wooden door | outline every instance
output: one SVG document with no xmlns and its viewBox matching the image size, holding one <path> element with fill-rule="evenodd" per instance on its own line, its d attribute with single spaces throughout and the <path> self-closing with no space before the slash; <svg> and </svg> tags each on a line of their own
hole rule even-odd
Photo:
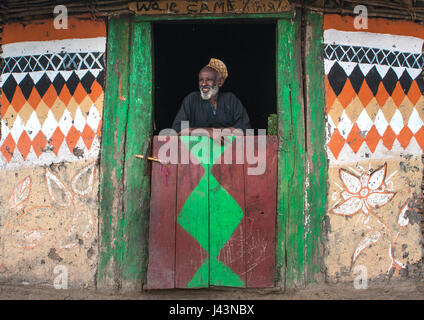
<svg viewBox="0 0 424 320">
<path fill-rule="evenodd" d="M 270 287 L 274 286 L 275 260 L 277 173 L 277 136 L 266 136 L 266 153 L 258 153 L 258 137 L 242 138 L 241 142 L 244 156 L 250 152 L 266 161 L 265 171 L 259 175 L 248 174 L 248 168 L 254 166 L 236 161 L 237 143 L 234 137 L 231 144 L 219 146 L 209 137 L 180 137 L 178 141 L 180 153 L 190 152 L 191 160 L 188 164 L 169 164 L 165 166 L 158 163 L 153 163 L 152 172 L 151 203 L 149 241 L 149 257 L 147 277 L 147 285 L 149 289 L 181 288 L 196 288 L 214 286 L 247 287 Z M 157 158 L 160 147 L 168 141 L 160 142 L 156 136 L 153 143 L 153 155 Z M 254 143 L 249 147 L 244 139 L 253 139 Z M 229 164 L 225 164 L 229 156 L 233 161 Z"/>
<path fill-rule="evenodd" d="M 106 288 L 117 286 L 139 290 L 145 283 L 148 259 L 150 271 L 148 276 L 150 288 L 175 287 L 176 258 L 175 253 L 177 228 L 182 228 L 177 221 L 177 165 L 168 165 L 167 185 L 158 165 L 154 163 L 152 185 L 146 167 L 147 162 L 136 158 L 137 153 L 147 154 L 153 130 L 153 93 L 154 87 L 152 61 L 153 53 L 151 25 L 153 21 L 167 20 L 180 21 L 190 19 L 199 20 L 220 19 L 224 16 L 181 16 L 167 17 L 143 15 L 135 17 L 112 16 L 108 22 L 106 83 L 102 131 L 99 232 L 99 259 L 97 277 L 97 286 Z M 277 25 L 276 46 L 278 136 L 277 237 L 275 249 L 276 257 L 276 275 L 279 279 L 278 285 L 287 288 L 295 288 L 314 281 L 324 265 L 322 250 L 322 228 L 326 210 L 327 188 L 327 164 L 325 124 L 325 80 L 322 45 L 323 19 L 319 13 L 306 13 L 306 28 L 301 28 L 302 15 L 301 11 L 292 10 L 286 13 L 270 14 L 248 14 L 226 15 L 224 19 L 274 19 Z M 232 239 L 238 232 L 243 234 L 243 251 L 246 279 L 245 286 L 267 286 L 274 281 L 269 280 L 268 272 L 257 272 L 259 267 L 275 265 L 253 262 L 256 257 L 261 257 L 252 248 L 260 237 L 260 231 L 273 224 L 254 212 L 273 202 L 263 200 L 265 189 L 256 187 L 255 182 L 247 182 L 245 177 L 244 186 L 245 204 L 241 226 L 233 232 Z M 150 237 L 146 230 L 148 224 L 150 200 L 153 207 L 158 208 L 150 218 L 150 233 L 163 235 L 156 238 Z M 220 251 L 218 261 L 228 251 L 232 253 L 236 248 L 231 239 Z M 246 179 L 262 179 L 268 184 L 277 182 L 265 176 Z M 305 43 L 305 59 L 302 64 L 301 44 Z M 230 270 L 238 270 L 227 261 Z M 154 199 L 149 199 L 150 190 L 155 195 Z M 304 41 L 301 35 L 301 30 L 305 30 Z M 262 202 L 255 200 L 256 195 Z M 267 193 L 266 197 L 274 196 Z"/>
</svg>

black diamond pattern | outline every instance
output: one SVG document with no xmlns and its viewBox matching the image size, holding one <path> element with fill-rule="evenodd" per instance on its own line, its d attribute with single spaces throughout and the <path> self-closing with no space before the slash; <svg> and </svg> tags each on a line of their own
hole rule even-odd
<svg viewBox="0 0 424 320">
<path fill-rule="evenodd" d="M 81 80 L 81 83 L 83 87 L 87 93 L 91 93 L 91 88 L 92 84 L 95 79 L 95 77 L 88 71 L 83 77 Z"/>
<path fill-rule="evenodd" d="M 421 75 L 419 78 L 418 76 L 415 80 L 420 90 L 422 95 L 424 95 L 424 79 Z"/>
<path fill-rule="evenodd" d="M 339 59 L 343 56 L 344 52 L 343 48 L 340 46 L 335 49 L 335 53 L 337 57 L 341 57 Z"/>
<path fill-rule="evenodd" d="M 36 88 L 41 98 L 43 97 L 50 86 L 51 82 L 48 76 L 44 73 L 43 75 L 35 85 Z"/>
<path fill-rule="evenodd" d="M 105 57 L 104 52 L 100 52 L 96 53 L 94 51 L 93 56 L 97 57 L 96 58 L 96 62 L 93 64 L 92 68 L 95 69 L 104 69 L 105 63 Z"/>
<path fill-rule="evenodd" d="M 30 75 L 28 73 L 19 84 L 19 88 L 20 87 L 24 97 L 27 101 L 34 87 L 34 83 Z"/>
<path fill-rule="evenodd" d="M 404 55 L 399 55 L 398 58 L 399 63 L 398 64 L 399 66 L 403 66 L 406 65 L 407 61 L 406 63 L 406 59 Z"/>
<path fill-rule="evenodd" d="M 394 72 L 392 68 L 390 68 L 384 77 L 382 81 L 385 88 L 388 94 L 391 96 L 396 86 L 396 84 L 398 80 L 396 73 Z"/>
<path fill-rule="evenodd" d="M 75 91 L 77 86 L 80 81 L 78 77 L 74 71 L 71 75 L 66 82 L 66 84 L 71 95 L 73 95 Z"/>
<path fill-rule="evenodd" d="M 55 78 L 54 78 L 53 82 L 53 86 L 55 89 L 57 93 L 57 95 L 60 95 L 60 91 L 61 92 L 64 85 L 65 85 L 65 81 L 63 77 L 59 72 Z"/>
<path fill-rule="evenodd" d="M 20 70 L 24 70 L 28 64 L 28 60 L 27 57 L 20 57 L 22 58 L 18 59 L 18 66 Z"/>
<path fill-rule="evenodd" d="M 357 94 L 359 93 L 361 87 L 365 77 L 364 76 L 358 65 L 356 65 L 354 69 L 352 71 L 349 77 L 352 87 Z"/>
<path fill-rule="evenodd" d="M 51 59 L 51 61 L 54 65 L 59 66 L 59 65 L 62 61 L 58 55 L 53 55 Z"/>
<path fill-rule="evenodd" d="M 101 71 L 100 71 L 96 79 L 97 82 L 101 85 L 104 90 L 105 87 L 105 82 L 104 84 L 105 78 L 104 70 L 103 70 Z"/>
<path fill-rule="evenodd" d="M 396 60 L 396 55 L 392 52 L 390 52 L 387 56 L 387 65 L 390 65 L 390 62 L 392 62 L 391 66 L 398 67 L 400 66 L 398 62 L 398 60 Z"/>
<path fill-rule="evenodd" d="M 408 93 L 411 86 L 413 80 L 410 76 L 408 72 L 405 70 L 402 75 L 399 79 L 400 84 L 405 94 L 407 94 Z"/>
<path fill-rule="evenodd" d="M 11 102 L 17 86 L 17 83 L 13 76 L 14 75 L 10 75 L 2 85 L 2 89 L 8 101 Z"/>
<path fill-rule="evenodd" d="M 39 63 L 43 69 L 37 70 L 36 71 L 46 70 L 48 66 L 49 62 L 49 61 L 45 55 L 41 55 L 38 61 L 39 61 Z"/>
<path fill-rule="evenodd" d="M 365 55 L 365 51 L 364 48 L 359 48 L 356 53 L 356 55 L 354 54 L 351 59 L 353 60 L 351 61 L 358 62 L 363 60 L 361 59 L 363 59 Z"/>
<path fill-rule="evenodd" d="M 365 78 L 366 82 L 368 85 L 374 96 L 377 94 L 378 88 L 381 81 L 381 77 L 375 66 L 367 73 L 367 74 Z"/>
<path fill-rule="evenodd" d="M 88 53 L 85 59 L 84 59 L 87 64 L 91 66 L 94 61 L 93 57 L 89 54 Z"/>
<path fill-rule="evenodd" d="M 328 74 L 328 80 L 333 90 L 337 96 L 339 95 L 343 88 L 347 79 L 347 76 L 345 72 L 341 66 L 336 62 L 333 66 Z"/>
<path fill-rule="evenodd" d="M 414 56 L 410 55 L 412 56 L 407 57 L 406 60 L 407 61 L 409 65 L 413 65 L 415 61 Z"/>
</svg>

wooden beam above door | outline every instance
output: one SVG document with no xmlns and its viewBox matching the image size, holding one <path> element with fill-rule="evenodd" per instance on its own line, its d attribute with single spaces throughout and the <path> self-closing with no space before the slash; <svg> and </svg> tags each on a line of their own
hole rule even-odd
<svg viewBox="0 0 424 320">
<path fill-rule="evenodd" d="M 245 0 L 215 0 L 199 1 L 177 0 L 164 0 L 162 1 L 134 1 L 129 4 L 129 9 L 139 15 L 201 15 L 199 16 L 218 14 L 260 14 L 264 13 L 268 14 L 272 14 L 290 11 L 292 9 L 288 0 L 265 0 L 261 1 Z"/>
</svg>

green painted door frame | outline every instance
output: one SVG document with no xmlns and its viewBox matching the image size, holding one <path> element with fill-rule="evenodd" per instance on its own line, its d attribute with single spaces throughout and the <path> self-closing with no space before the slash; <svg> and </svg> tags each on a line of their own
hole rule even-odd
<svg viewBox="0 0 424 320">
<path fill-rule="evenodd" d="M 101 157 L 99 235 L 99 259 L 97 277 L 97 288 L 141 290 L 146 280 L 148 256 L 147 250 L 150 191 L 150 172 L 148 162 L 134 158 L 136 154 L 148 154 L 152 139 L 153 103 L 152 22 L 168 20 L 231 19 L 273 19 L 277 23 L 276 56 L 278 132 L 279 138 L 277 239 L 276 256 L 276 282 L 282 289 L 302 286 L 314 280 L 322 269 L 321 226 L 326 208 L 326 182 L 327 166 L 325 148 L 324 110 L 324 78 L 322 54 L 322 15 L 306 13 L 306 47 L 303 55 L 301 45 L 301 11 L 292 11 L 287 13 L 197 17 L 187 16 L 163 16 L 111 17 L 108 23 L 107 62 Z"/>
</svg>

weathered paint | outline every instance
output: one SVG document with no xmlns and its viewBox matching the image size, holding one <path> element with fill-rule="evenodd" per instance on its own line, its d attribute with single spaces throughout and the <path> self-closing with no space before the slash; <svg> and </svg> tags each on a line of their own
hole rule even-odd
<svg viewBox="0 0 424 320">
<path fill-rule="evenodd" d="M 245 195 L 246 191 L 245 174 L 245 166 L 234 162 L 230 164 L 226 164 L 224 159 L 236 159 L 237 155 L 237 140 L 234 140 L 232 145 L 227 147 L 216 162 L 211 169 L 211 173 L 221 188 L 217 190 L 211 183 L 210 186 L 211 191 L 209 201 L 214 204 L 212 207 L 215 216 L 211 225 L 211 236 L 216 239 L 218 234 L 220 239 L 224 242 L 216 256 L 216 260 L 223 263 L 217 268 L 211 263 L 211 285 L 219 285 L 226 276 L 219 273 L 229 274 L 238 282 L 240 286 L 247 286 L 247 256 L 248 248 L 245 243 L 248 233 L 246 229 L 246 220 L 247 216 L 245 208 Z M 233 205 L 231 221 L 240 217 L 240 208 L 243 212 L 240 221 L 228 239 L 225 235 L 228 231 L 226 227 L 222 227 L 223 224 L 228 225 L 224 219 L 219 219 L 218 215 L 225 215 L 228 209 L 222 198 L 227 198 L 231 196 L 233 200 L 228 204 Z M 273 270 L 267 274 L 273 274 Z"/>
<path fill-rule="evenodd" d="M 0 278 L 4 281 L 25 281 L 33 284 L 40 283 L 48 283 L 52 285 L 56 275 L 53 271 L 58 264 L 67 268 L 68 274 L 68 282 L 70 286 L 87 286 L 94 287 L 94 276 L 96 271 L 97 257 L 97 217 L 98 205 L 96 197 L 98 186 L 97 166 L 95 162 L 89 161 L 82 161 L 78 163 L 64 163 L 57 165 L 53 164 L 46 168 L 41 167 L 25 168 L 0 172 L 0 180 L 6 187 L 0 198 L 1 203 L 5 204 L 2 209 L 0 220 L 1 225 L 0 258 Z"/>
<path fill-rule="evenodd" d="M 108 29 L 108 52 L 103 126 L 102 133 L 101 164 L 100 205 L 100 255 L 97 278 L 98 287 L 119 287 L 122 270 L 122 256 L 126 255 L 125 241 L 123 239 L 122 228 L 124 220 L 123 214 L 123 198 L 125 147 L 126 127 L 128 115 L 128 99 L 124 100 L 119 98 L 123 96 L 128 97 L 129 75 L 129 59 L 128 55 L 130 42 L 129 20 L 116 18 L 109 20 Z"/>
<path fill-rule="evenodd" d="M 198 242 L 207 253 L 206 258 L 188 285 L 188 287 L 202 287 L 211 285 L 240 287 L 246 283 L 222 262 L 218 258 L 219 253 L 243 218 L 243 210 L 237 202 L 217 180 L 218 177 L 211 172 L 214 165 L 228 146 L 215 147 L 213 140 L 208 137 L 184 137 L 180 140 L 188 146 L 191 153 L 197 159 L 205 171 L 198 183 L 185 201 L 177 219 L 178 223 Z M 240 182 L 243 187 L 242 175 L 239 175 Z M 186 258 L 191 259 L 189 252 Z M 210 150 L 209 154 L 204 150 Z M 220 170 L 219 166 L 215 172 Z M 177 257 L 179 252 L 177 249 Z"/>
<path fill-rule="evenodd" d="M 170 289 L 175 287 L 175 285 L 176 223 L 175 219 L 176 215 L 177 191 L 176 193 L 177 180 L 177 164 L 167 164 L 165 169 L 162 163 L 152 162 L 151 192 L 149 230 L 149 252 L 147 272 L 147 289 Z M 158 158 L 159 148 L 169 142 L 169 138 L 165 141 L 160 141 L 156 135 L 153 142 L 153 157 Z"/>
<path fill-rule="evenodd" d="M 3 34 L 2 57 L 5 62 L 1 77 L 2 90 L 1 95 L 0 181 L 4 187 L 0 193 L 1 208 L 0 213 L 0 276 L 3 281 L 21 280 L 31 283 L 47 283 L 51 285 L 57 275 L 54 271 L 59 264 L 68 271 L 68 282 L 70 286 L 94 287 L 98 255 L 98 166 L 99 142 L 103 108 L 103 59 L 105 48 L 105 23 L 100 21 L 94 22 L 86 17 L 73 17 L 68 20 L 71 29 L 57 31 L 53 26 L 53 20 L 49 19 L 26 24 L 14 23 L 6 25 Z"/>
<path fill-rule="evenodd" d="M 421 192 L 422 172 L 423 166 L 419 155 L 401 159 L 402 167 L 399 166 L 399 160 L 388 160 L 383 162 L 379 160 L 365 160 L 344 168 L 333 166 L 328 170 L 331 183 L 329 191 L 329 211 L 331 230 L 328 235 L 328 255 L 326 259 L 328 277 L 330 281 L 350 281 L 356 275 L 355 268 L 359 266 L 366 266 L 368 278 L 377 278 L 387 275 L 398 275 L 403 273 L 409 265 L 419 262 L 422 257 L 420 241 L 421 237 L 421 217 L 413 210 L 414 198 Z M 362 191 L 354 194 L 359 185 Z"/>
<path fill-rule="evenodd" d="M 208 287 L 209 283 L 210 253 L 209 238 L 210 233 L 208 201 L 209 193 L 209 154 L 203 154 L 203 157 L 195 153 L 191 158 L 197 160 L 196 163 L 178 165 L 177 198 L 176 263 L 176 288 Z M 199 148 L 209 144 L 209 137 L 198 137 L 182 136 L 180 139 L 181 146 L 192 152 L 193 147 Z M 182 190 L 178 192 L 180 185 Z"/>
<path fill-rule="evenodd" d="M 263 18 L 272 19 L 290 19 L 294 17 L 296 11 L 293 10 L 289 11 L 275 14 L 271 13 L 267 13 L 243 14 L 229 14 L 227 15 L 211 14 L 207 16 L 181 15 L 182 16 L 172 15 L 159 16 L 149 15 L 141 15 L 135 17 L 135 21 L 137 22 L 158 21 L 168 21 L 173 20 L 177 21 L 190 20 L 219 20 L 226 19 L 224 20 L 233 19 L 247 19 L 245 18 L 254 19 L 265 19 Z"/>
<path fill-rule="evenodd" d="M 245 214 L 246 218 L 245 227 L 246 282 L 246 286 L 250 288 L 259 287 L 275 287 L 275 265 L 276 261 L 275 257 L 276 239 L 277 195 L 277 179 L 275 179 L 277 172 L 278 140 L 278 136 L 267 136 L 266 163 L 266 171 L 260 175 L 249 175 L 245 165 L 244 181 L 245 179 L 245 196 L 246 208 Z M 264 154 L 258 154 L 259 158 L 265 156 Z"/>
<path fill-rule="evenodd" d="M 80 22 L 84 25 L 92 25 L 93 32 L 79 30 L 57 33 L 58 41 L 45 34 L 56 33 L 51 19 L 25 25 L 14 23 L 5 26 L 2 58 L 6 62 L 1 74 L 2 86 L 1 107 L 0 168 L 15 169 L 37 165 L 47 165 L 64 161 L 78 162 L 84 159 L 97 159 L 100 147 L 99 141 L 103 106 L 103 62 L 105 47 L 105 23 L 95 23 L 85 20 L 72 18 L 69 23 L 74 24 Z"/>
<path fill-rule="evenodd" d="M 231 137 L 233 142 L 219 148 L 214 148 L 216 141 L 212 145 L 214 159 L 209 166 L 209 212 L 210 234 L 210 279 L 209 281 L 211 286 L 221 286 L 244 287 L 246 286 L 244 241 L 243 237 L 237 239 L 231 236 L 239 227 L 243 230 L 245 213 L 243 165 L 233 164 L 225 164 L 222 157 L 227 153 L 235 154 L 235 137 Z M 220 253 L 226 244 L 238 247 L 243 258 L 238 263 L 233 265 L 239 273 L 234 270 L 230 269 L 226 262 L 233 260 L 224 256 L 220 257 Z M 230 173 L 235 176 L 228 182 Z"/>
<path fill-rule="evenodd" d="M 315 221 L 311 221 L 309 213 L 304 211 L 305 199 L 304 189 L 307 179 L 319 179 L 315 186 L 320 184 L 325 178 L 325 170 L 321 169 L 318 173 L 313 166 L 311 174 L 308 178 L 306 171 L 305 142 L 305 131 L 302 96 L 303 92 L 300 77 L 302 73 L 299 54 L 300 50 L 299 34 L 300 30 L 300 16 L 291 20 L 278 20 L 279 30 L 277 39 L 279 46 L 277 57 L 279 64 L 277 70 L 279 82 L 278 96 L 279 100 L 280 132 L 279 189 L 278 188 L 279 206 L 277 253 L 280 278 L 285 279 L 287 276 L 287 286 L 294 286 L 305 282 L 305 272 L 308 282 L 312 276 L 320 268 L 320 264 L 317 260 L 320 229 L 316 228 L 313 234 L 305 234 L 305 226 L 310 227 L 309 223 L 319 224 L 321 216 L 317 216 Z M 318 203 L 323 203 L 323 193 L 318 192 L 313 196 L 313 190 L 306 195 Z M 321 36 L 315 34 L 310 46 L 315 50 L 320 46 L 317 39 Z M 154 21 L 154 17 L 136 17 L 136 21 Z M 312 157 L 322 157 L 322 152 L 319 148 L 313 152 Z M 319 90 L 319 82 L 315 78 L 312 82 L 316 88 L 311 90 Z M 190 17 L 184 16 L 182 17 L 161 17 L 165 19 L 186 19 Z M 313 76 L 315 66 L 310 61 L 309 69 Z M 118 85 L 120 97 L 125 98 L 121 94 L 123 84 Z M 292 196 L 289 203 L 288 195 L 295 195 L 295 201 Z M 316 104 L 316 109 L 321 105 L 318 100 Z M 262 15 L 251 15 L 253 19 Z M 310 22 L 317 25 L 321 22 L 315 21 Z M 319 124 L 314 130 L 320 131 Z M 237 16 L 226 16 L 225 18 L 233 18 Z M 205 17 L 197 17 L 194 19 L 201 19 Z M 279 15 L 280 19 L 286 15 Z M 288 16 L 293 16 L 293 11 Z M 315 188 L 313 183 L 311 189 Z"/>
<path fill-rule="evenodd" d="M 150 153 L 152 125 L 152 74 L 151 29 L 149 23 L 135 23 L 125 18 L 113 18 L 109 21 L 107 85 L 106 91 L 104 136 L 102 150 L 101 218 L 101 254 L 98 273 L 99 286 L 113 286 L 129 290 L 140 290 L 144 284 L 146 276 L 147 259 L 148 219 L 150 192 L 150 167 L 146 160 L 136 159 L 136 154 L 146 154 Z"/>
<path fill-rule="evenodd" d="M 300 16 L 297 16 L 293 21 L 279 20 L 277 26 L 277 101 L 279 146 L 278 167 L 278 187 L 277 254 L 277 268 L 281 280 L 285 279 L 285 287 L 291 287 L 303 284 L 305 259 L 304 254 L 304 225 L 303 221 L 304 203 L 305 157 L 304 124 L 302 93 L 300 55 Z"/>
<path fill-rule="evenodd" d="M 410 272 L 410 266 L 421 260 L 422 252 L 420 223 L 421 219 L 414 208 L 417 198 L 421 198 L 421 190 L 423 166 L 421 158 L 424 145 L 423 90 L 423 80 L 419 75 L 424 67 L 421 52 L 424 41 L 424 27 L 411 22 L 380 19 L 368 19 L 368 30 L 353 30 L 353 18 L 327 14 L 324 18 L 324 57 L 327 123 L 327 152 L 329 163 L 328 230 L 327 254 L 325 258 L 328 280 L 333 281 L 349 281 L 355 277 L 355 268 L 359 266 L 366 267 L 367 277 L 373 279 Z M 335 54 L 336 50 L 350 52 L 345 56 Z M 361 53 L 364 47 L 368 53 L 364 57 Z"/>
<path fill-rule="evenodd" d="M 324 75 L 324 69 L 322 63 L 322 33 L 323 18 L 321 14 L 307 13 L 306 18 L 305 67 L 306 93 L 306 120 L 307 132 L 306 136 L 307 142 L 307 178 L 308 184 L 305 185 L 306 190 L 305 227 L 305 279 L 306 283 L 313 282 L 322 271 L 323 267 L 323 249 L 325 245 L 322 235 L 322 224 L 326 210 L 327 190 L 327 163 L 325 147 L 325 122 L 323 121 L 325 114 L 325 91 L 323 79 Z"/>
<path fill-rule="evenodd" d="M 149 23 L 131 23 L 130 69 L 129 102 L 128 117 L 126 131 L 124 182 L 125 187 L 124 200 L 124 209 L 125 225 L 122 231 L 123 237 L 126 244 L 126 253 L 119 262 L 122 268 L 122 275 L 123 287 L 128 282 L 127 287 L 139 288 L 145 281 L 147 266 L 147 257 L 148 221 L 150 202 L 150 166 L 148 161 L 138 159 L 134 156 L 139 153 L 146 155 L 151 152 L 152 118 L 153 105 L 152 96 L 153 84 L 152 73 L 151 27 Z"/>
<path fill-rule="evenodd" d="M 266 150 L 266 172 L 264 176 L 251 176 L 247 178 L 249 163 L 236 164 L 238 143 L 246 144 L 233 138 L 233 143 L 220 146 L 208 137 L 197 137 L 181 136 L 180 141 L 181 153 L 191 152 L 191 160 L 189 164 L 179 163 L 177 170 L 171 167 L 165 183 L 162 171 L 155 164 L 152 179 L 153 191 L 151 201 L 151 230 L 157 232 L 149 236 L 153 241 L 150 247 L 153 251 L 149 251 L 148 288 L 172 288 L 171 276 L 175 273 L 175 288 L 194 288 L 214 286 L 249 287 L 274 286 L 275 258 L 275 228 L 277 149 L 277 140 L 275 136 L 260 137 L 249 137 L 253 144 L 245 151 L 258 154 L 258 140 L 267 141 Z M 246 212 L 246 190 L 252 183 L 257 191 L 249 190 L 249 212 Z M 172 212 L 176 212 L 175 232 L 169 228 L 173 225 Z M 157 153 L 159 141 L 155 139 L 154 149 Z M 224 163 L 230 154 L 233 163 Z M 259 161 L 265 161 L 265 154 L 261 154 Z M 176 250 L 170 248 L 173 242 Z M 158 204 L 162 199 L 164 204 Z M 172 261 L 175 257 L 175 267 Z M 163 269 L 167 270 L 166 276 Z"/>
<path fill-rule="evenodd" d="M 131 2 L 129 5 L 129 9 L 140 15 L 193 15 L 230 14 L 238 14 L 273 13 L 273 14 L 291 10 L 291 6 L 288 0 L 269 0 L 258 2 L 247 2 L 242 0 L 220 1 L 205 1 L 198 3 L 188 0 L 172 0 L 170 1 L 153 2 L 147 3 Z"/>
</svg>

